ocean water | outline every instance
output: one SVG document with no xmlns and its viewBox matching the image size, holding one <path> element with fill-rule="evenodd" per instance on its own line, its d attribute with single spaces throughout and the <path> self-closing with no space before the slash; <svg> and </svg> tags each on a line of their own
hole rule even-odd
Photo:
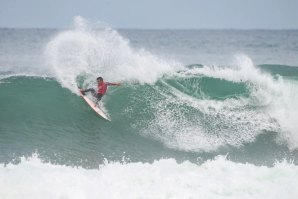
<svg viewBox="0 0 298 199">
<path fill-rule="evenodd" d="M 0 199 L 19 198 L 215 198 L 280 198 L 293 199 L 298 197 L 298 30 L 119 30 L 93 25 L 78 16 L 72 28 L 64 30 L 46 29 L 0 29 Z M 78 94 L 77 87 L 96 87 L 95 78 L 101 75 L 106 81 L 123 83 L 121 87 L 110 87 L 101 104 L 113 121 L 108 122 L 97 116 Z"/>
</svg>

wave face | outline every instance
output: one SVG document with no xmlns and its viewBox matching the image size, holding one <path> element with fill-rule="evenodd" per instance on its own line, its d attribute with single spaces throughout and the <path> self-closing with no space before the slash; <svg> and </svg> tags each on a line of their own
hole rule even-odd
<svg viewBox="0 0 298 199">
<path fill-rule="evenodd" d="M 154 195 L 161 198 L 189 198 L 203 195 L 207 198 L 223 198 L 228 195 L 232 198 L 273 198 L 277 195 L 286 198 L 297 198 L 295 180 L 297 176 L 298 153 L 298 111 L 298 64 L 293 56 L 297 51 L 297 31 L 203 31 L 114 30 L 110 28 L 94 28 L 80 17 L 76 17 L 73 30 L 28 30 L 0 29 L 0 172 L 1 198 L 17 198 L 21 195 L 25 197 L 36 198 L 42 194 L 50 198 L 94 198 L 116 198 L 121 195 L 131 198 Z M 78 95 L 77 87 L 96 87 L 95 78 L 101 75 L 106 81 L 122 82 L 122 87 L 110 87 L 101 104 L 113 120 L 109 123 L 98 117 Z M 285 32 L 288 36 L 287 45 L 283 43 Z M 278 52 L 279 56 L 273 56 L 269 52 Z M 70 185 L 76 189 L 61 189 Z M 135 186 L 132 192 L 125 188 Z M 97 187 L 107 192 L 97 192 Z M 16 187 L 24 187 L 13 192 Z M 36 183 L 41 186 L 33 188 Z M 24 180 L 19 182 L 20 175 Z M 222 52 L 218 47 L 223 46 Z"/>
<path fill-rule="evenodd" d="M 1 122 L 3 150 L 8 152 L 10 158 L 17 153 L 13 148 L 19 145 L 17 152 L 21 155 L 31 154 L 37 149 L 42 151 L 46 157 L 53 158 L 59 162 L 59 153 L 68 161 L 72 162 L 76 156 L 83 158 L 94 148 L 94 155 L 102 157 L 97 160 L 87 160 L 92 166 L 102 162 L 102 158 L 107 156 L 118 161 L 125 154 L 133 160 L 153 160 L 164 156 L 177 158 L 183 160 L 190 158 L 195 161 L 198 154 L 204 154 L 205 159 L 217 154 L 229 153 L 237 160 L 247 161 L 253 157 L 252 162 L 274 163 L 275 159 L 294 158 L 298 147 L 296 118 L 297 114 L 297 76 L 288 78 L 278 75 L 274 76 L 260 67 L 255 67 L 248 57 L 243 56 L 237 60 L 242 63 L 234 67 L 211 67 L 198 65 L 185 68 L 170 75 L 165 75 L 152 84 L 135 83 L 126 83 L 121 87 L 111 87 L 101 103 L 112 118 L 112 123 L 107 123 L 96 116 L 80 97 L 67 88 L 62 88 L 60 82 L 52 78 L 18 76 L 2 79 L 0 86 L 1 92 L 7 94 L 1 96 L 1 109 L 6 113 L 1 115 Z M 88 143 L 87 146 L 80 146 L 80 141 Z M 252 148 L 259 148 L 258 155 Z M 273 148 L 268 152 L 268 145 Z M 268 159 L 263 159 L 264 153 Z M 131 148 L 132 143 L 136 148 Z M 3 158 L 8 155 L 4 153 Z M 245 152 L 246 156 L 241 157 Z M 66 147 L 64 141 L 68 143 Z"/>
</svg>

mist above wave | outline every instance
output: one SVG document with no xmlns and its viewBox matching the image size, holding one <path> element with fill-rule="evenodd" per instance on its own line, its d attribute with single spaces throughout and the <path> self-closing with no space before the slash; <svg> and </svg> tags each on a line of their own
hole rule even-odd
<svg viewBox="0 0 298 199">
<path fill-rule="evenodd" d="M 63 31 L 51 40 L 47 45 L 45 53 L 47 64 L 53 71 L 55 76 L 62 86 L 74 91 L 75 91 L 77 82 L 76 80 L 78 76 L 84 74 L 87 78 L 86 82 L 91 82 L 98 76 L 102 76 L 110 81 L 137 81 L 141 83 L 153 83 L 164 74 L 174 72 L 177 68 L 181 68 L 181 65 L 173 61 L 166 61 L 159 57 L 150 53 L 144 49 L 134 49 L 130 46 L 129 41 L 121 36 L 117 31 L 110 28 L 96 29 L 92 29 L 82 17 L 75 17 L 75 28 L 71 30 Z"/>
</svg>

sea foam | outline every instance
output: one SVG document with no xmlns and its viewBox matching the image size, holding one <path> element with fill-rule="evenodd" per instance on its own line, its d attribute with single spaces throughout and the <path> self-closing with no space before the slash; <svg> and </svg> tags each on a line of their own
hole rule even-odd
<svg viewBox="0 0 298 199">
<path fill-rule="evenodd" d="M 53 199 L 58 198 L 78 198 L 82 199 L 103 198 L 173 198 L 210 198 L 214 199 L 227 198 L 246 198 L 261 199 L 266 198 L 270 199 L 277 198 L 294 199 L 298 197 L 297 185 L 298 171 L 298 167 L 292 164 L 286 162 L 276 163 L 274 167 L 259 166 L 237 163 L 228 160 L 224 157 L 218 157 L 214 160 L 210 160 L 200 165 L 189 162 L 178 163 L 173 159 L 167 159 L 157 160 L 152 163 L 143 163 L 139 162 L 133 163 L 108 162 L 97 169 L 86 169 L 79 167 L 74 168 L 62 165 L 55 165 L 48 163 L 43 163 L 38 157 L 33 157 L 28 159 L 22 158 L 21 164 L 13 165 L 15 164 L 0 165 L 0 198 L 14 199 L 15 198 L 28 198 L 32 199 L 47 198 Z"/>
<path fill-rule="evenodd" d="M 249 96 L 238 96 L 235 98 L 229 98 L 221 100 L 217 99 L 210 99 L 209 96 L 203 96 L 199 99 L 189 95 L 177 89 L 164 81 L 165 88 L 157 88 L 162 95 L 164 100 L 153 101 L 151 104 L 155 117 L 144 129 L 143 133 L 148 136 L 159 140 L 169 147 L 189 151 L 212 151 L 216 150 L 220 147 L 229 146 L 239 147 L 247 143 L 253 142 L 260 134 L 273 132 L 277 132 L 280 138 L 277 142 L 287 143 L 291 150 L 298 148 L 297 130 L 298 128 L 296 120 L 297 116 L 297 86 L 281 77 L 274 77 L 267 73 L 260 71 L 249 57 L 245 55 L 236 55 L 231 66 L 205 66 L 186 70 L 176 74 L 172 79 L 182 78 L 198 78 L 207 77 L 232 82 L 245 84 L 249 92 Z M 196 85 L 200 90 L 200 82 Z"/>
</svg>

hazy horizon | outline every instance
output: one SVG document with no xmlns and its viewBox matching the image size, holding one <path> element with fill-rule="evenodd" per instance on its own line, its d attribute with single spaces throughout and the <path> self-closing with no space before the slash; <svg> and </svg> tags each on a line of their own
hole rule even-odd
<svg viewBox="0 0 298 199">
<path fill-rule="evenodd" d="M 36 0 L 16 1 L 0 0 L 0 28 L 41 28 L 64 29 L 72 27 L 74 16 L 81 16 L 88 21 L 93 23 L 106 25 L 113 28 L 120 29 L 196 29 L 242 29 L 246 30 L 257 29 L 271 29 L 275 30 L 292 29 L 298 29 L 298 12 L 295 11 L 298 7 L 298 1 L 292 0 L 265 0 L 261 1 L 255 0 L 241 2 L 237 0 L 217 0 L 203 1 L 191 0 L 184 2 L 177 0 L 165 0 L 161 2 L 156 0 L 148 1 L 127 0 L 125 2 L 113 0 L 108 1 L 104 0 L 77 0 L 73 1 L 67 0 L 62 1 L 54 0 L 45 0 L 41 2 Z"/>
<path fill-rule="evenodd" d="M 298 30 L 298 28 L 289 28 L 285 29 L 271 28 L 266 29 L 264 28 L 179 28 L 181 29 L 177 28 L 121 28 L 106 26 L 117 30 L 141 30 L 139 31 L 146 30 L 150 31 L 159 30 L 167 30 L 172 31 L 170 30 L 185 31 L 199 30 L 206 31 L 214 31 L 218 30 L 218 31 L 222 30 L 227 31 L 234 31 L 232 30 L 239 31 L 252 31 L 256 30 L 263 31 L 275 31 L 294 30 L 294 31 Z M 65 30 L 70 29 L 73 27 L 71 26 L 67 27 L 0 27 L 0 29 L 26 29 L 30 30 L 28 29 L 55 30 Z"/>
</svg>

